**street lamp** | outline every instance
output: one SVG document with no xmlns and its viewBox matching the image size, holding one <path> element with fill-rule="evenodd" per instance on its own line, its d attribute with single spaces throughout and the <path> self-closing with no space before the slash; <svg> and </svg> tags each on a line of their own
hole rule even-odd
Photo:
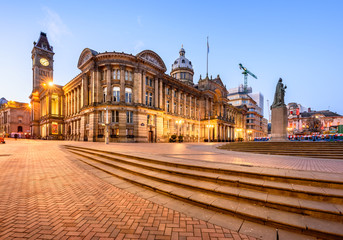
<svg viewBox="0 0 343 240">
<path fill-rule="evenodd" d="M 209 143 L 211 139 L 210 136 L 210 129 L 214 127 L 214 125 L 208 124 L 210 125 L 206 125 L 208 129 L 208 141 Z"/>
<path fill-rule="evenodd" d="M 176 121 L 177 127 L 177 134 L 179 137 L 179 125 L 181 128 L 181 124 L 183 123 L 183 120 L 178 120 Z M 181 130 L 180 128 L 180 132 L 181 134 Z"/>
</svg>

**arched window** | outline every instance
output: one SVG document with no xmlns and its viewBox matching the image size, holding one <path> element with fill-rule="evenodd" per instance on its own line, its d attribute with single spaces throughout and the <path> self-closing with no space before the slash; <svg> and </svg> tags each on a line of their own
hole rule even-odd
<svg viewBox="0 0 343 240">
<path fill-rule="evenodd" d="M 120 87 L 113 87 L 113 101 L 116 102 L 120 102 Z"/>
<path fill-rule="evenodd" d="M 18 130 L 17 128 L 18 131 L 16 132 L 23 132 L 23 130 L 22 126 L 18 126 Z"/>
<path fill-rule="evenodd" d="M 130 88 L 125 88 L 125 102 L 127 103 L 131 103 L 132 101 L 132 89 Z"/>
</svg>

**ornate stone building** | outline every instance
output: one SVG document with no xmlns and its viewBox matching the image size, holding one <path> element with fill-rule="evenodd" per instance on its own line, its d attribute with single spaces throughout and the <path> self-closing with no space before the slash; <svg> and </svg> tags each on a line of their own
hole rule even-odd
<svg viewBox="0 0 343 240">
<path fill-rule="evenodd" d="M 24 103 L 13 101 L 8 101 L 2 97 L 0 100 L 0 136 L 10 136 L 14 137 L 14 134 L 17 134 L 18 137 L 24 137 L 30 133 L 30 108 L 28 103 Z"/>
<path fill-rule="evenodd" d="M 167 68 L 159 55 L 148 49 L 135 55 L 116 52 L 107 52 L 99 53 L 88 48 L 84 49 L 79 58 L 77 66 L 81 72 L 63 87 L 52 84 L 53 78 L 53 48 L 49 45 L 46 35 L 42 32 L 38 43 L 34 43 L 32 54 L 33 64 L 33 90 L 31 95 L 32 113 L 32 119 L 31 130 L 33 135 L 50 139 L 63 138 L 68 140 L 85 141 L 105 141 L 106 136 L 112 142 L 168 142 L 172 135 L 183 136 L 185 141 L 234 141 L 234 130 L 236 123 L 236 119 L 242 119 L 239 115 L 241 111 L 227 102 L 227 91 L 219 76 L 214 79 L 207 78 L 199 80 L 198 84 L 193 83 L 193 68 L 191 63 L 185 56 L 185 50 L 181 48 L 179 58 L 173 63 L 170 75 L 166 74 Z"/>
</svg>

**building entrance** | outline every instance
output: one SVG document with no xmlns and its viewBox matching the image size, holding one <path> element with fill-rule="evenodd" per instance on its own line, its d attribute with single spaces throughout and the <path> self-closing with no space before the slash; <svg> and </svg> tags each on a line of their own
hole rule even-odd
<svg viewBox="0 0 343 240">
<path fill-rule="evenodd" d="M 154 142 L 154 136 L 153 138 L 154 132 L 152 131 L 153 130 L 149 131 L 148 138 L 148 142 L 150 143 Z"/>
</svg>

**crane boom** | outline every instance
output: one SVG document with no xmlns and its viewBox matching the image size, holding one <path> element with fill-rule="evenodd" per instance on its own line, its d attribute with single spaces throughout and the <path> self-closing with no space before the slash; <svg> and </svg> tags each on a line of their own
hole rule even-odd
<svg viewBox="0 0 343 240">
<path fill-rule="evenodd" d="M 249 75 L 255 78 L 256 79 L 258 78 L 246 68 L 240 63 L 239 66 L 240 69 L 244 71 L 242 73 L 244 76 L 244 92 L 247 92 L 247 75 Z"/>
</svg>

